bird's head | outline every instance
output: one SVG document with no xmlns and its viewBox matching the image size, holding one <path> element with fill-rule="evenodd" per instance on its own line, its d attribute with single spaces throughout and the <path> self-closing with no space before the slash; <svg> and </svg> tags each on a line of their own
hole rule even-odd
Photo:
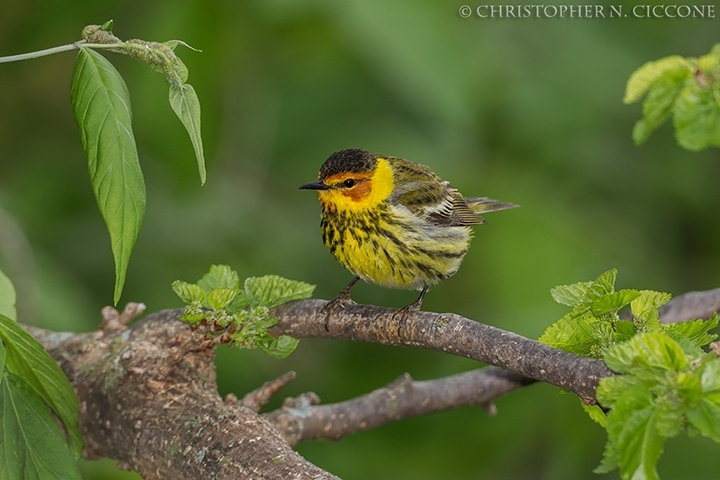
<svg viewBox="0 0 720 480">
<path fill-rule="evenodd" d="M 346 149 L 332 154 L 324 163 L 321 168 L 317 180 L 303 185 L 298 188 L 316 190 L 322 206 L 341 211 L 348 210 L 354 211 L 370 209 L 385 201 L 393 191 L 394 186 L 393 171 L 389 161 L 385 158 L 360 149 Z"/>
</svg>

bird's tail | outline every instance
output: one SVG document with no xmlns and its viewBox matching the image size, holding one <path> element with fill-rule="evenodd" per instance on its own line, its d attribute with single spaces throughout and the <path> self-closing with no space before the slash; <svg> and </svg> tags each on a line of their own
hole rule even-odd
<svg viewBox="0 0 720 480">
<path fill-rule="evenodd" d="M 471 209 L 474 213 L 478 214 L 514 208 L 518 207 L 519 205 L 507 202 L 503 202 L 493 199 L 485 197 L 479 197 L 477 198 L 467 198 L 465 199 Z"/>
</svg>

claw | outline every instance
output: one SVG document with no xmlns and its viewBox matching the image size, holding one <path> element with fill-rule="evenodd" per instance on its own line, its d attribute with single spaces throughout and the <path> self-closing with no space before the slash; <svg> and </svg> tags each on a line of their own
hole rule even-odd
<svg viewBox="0 0 720 480">
<path fill-rule="evenodd" d="M 329 331 L 329 322 L 330 316 L 334 313 L 337 308 L 345 308 L 346 305 L 351 305 L 355 303 L 350 296 L 350 291 L 360 278 L 356 276 L 338 295 L 335 299 L 329 302 L 321 309 L 321 313 L 325 314 L 325 322 L 324 326 L 326 331 Z"/>
<path fill-rule="evenodd" d="M 393 315 L 393 319 L 398 315 L 404 316 L 410 313 L 420 311 L 424 296 L 429 288 L 426 284 L 423 288 L 418 298 L 413 302 L 405 307 L 397 310 Z"/>
</svg>

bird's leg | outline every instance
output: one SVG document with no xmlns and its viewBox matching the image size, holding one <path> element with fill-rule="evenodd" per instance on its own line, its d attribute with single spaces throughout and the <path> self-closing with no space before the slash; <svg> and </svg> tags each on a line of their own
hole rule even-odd
<svg viewBox="0 0 720 480">
<path fill-rule="evenodd" d="M 425 285 L 422 290 L 418 298 L 413 302 L 405 307 L 402 308 L 393 314 L 393 318 L 399 314 L 404 315 L 411 312 L 419 311 L 422 304 L 423 299 L 429 287 L 428 285 Z"/>
<path fill-rule="evenodd" d="M 353 303 L 353 302 L 350 296 L 350 291 L 354 286 L 361 278 L 357 276 L 351 280 L 347 286 L 343 288 L 336 298 L 329 303 L 336 303 L 342 304 Z"/>
<path fill-rule="evenodd" d="M 343 288 L 336 298 L 329 302 L 322 308 L 321 312 L 326 314 L 325 325 L 325 330 L 329 332 L 328 324 L 330 316 L 338 307 L 342 308 L 346 305 L 354 303 L 350 296 L 350 291 L 361 278 L 356 276 L 349 283 L 345 288 Z"/>
</svg>

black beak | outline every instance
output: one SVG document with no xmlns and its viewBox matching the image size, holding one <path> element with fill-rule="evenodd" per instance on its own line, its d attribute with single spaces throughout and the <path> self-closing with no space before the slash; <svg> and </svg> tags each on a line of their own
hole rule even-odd
<svg viewBox="0 0 720 480">
<path fill-rule="evenodd" d="M 331 188 L 320 180 L 316 180 L 316 181 L 304 184 L 299 187 L 299 189 L 325 190 L 327 190 Z"/>
</svg>

